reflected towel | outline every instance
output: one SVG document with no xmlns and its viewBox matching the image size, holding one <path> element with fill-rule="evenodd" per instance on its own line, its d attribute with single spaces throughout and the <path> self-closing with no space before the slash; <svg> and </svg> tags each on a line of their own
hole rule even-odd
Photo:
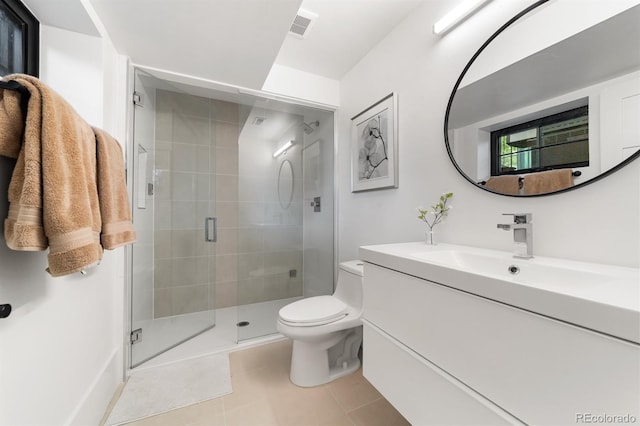
<svg viewBox="0 0 640 426">
<path fill-rule="evenodd" d="M 501 176 L 495 176 L 488 179 L 484 187 L 495 192 L 503 194 L 516 195 L 520 194 L 520 177 L 516 175 L 505 175 Z"/>
<path fill-rule="evenodd" d="M 0 129 L 10 129 L 0 133 L 0 154 L 17 159 L 9 187 L 9 213 L 5 223 L 5 236 L 8 247 L 15 250 L 32 251 L 49 249 L 49 273 L 53 276 L 65 275 L 82 270 L 99 262 L 102 256 L 100 234 L 103 227 L 97 180 L 96 136 L 91 128 L 62 97 L 35 77 L 17 74 L 5 77 L 4 81 L 15 80 L 25 87 L 30 94 L 26 118 L 22 116 L 19 103 L 9 90 L 4 90 L 0 99 Z M 24 125 L 24 140 L 16 129 Z"/>
<path fill-rule="evenodd" d="M 574 185 L 573 173 L 571 169 L 559 169 L 557 170 L 553 170 L 530 174 L 525 177 L 524 182 L 524 192 L 526 195 L 541 194 L 558 191 L 570 187 Z"/>
</svg>

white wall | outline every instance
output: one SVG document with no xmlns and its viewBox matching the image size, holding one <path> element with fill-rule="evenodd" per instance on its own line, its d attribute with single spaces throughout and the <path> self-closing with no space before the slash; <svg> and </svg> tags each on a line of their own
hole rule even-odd
<svg viewBox="0 0 640 426">
<path fill-rule="evenodd" d="M 359 245 L 422 240 L 425 228 L 417 218 L 416 206 L 433 204 L 442 192 L 454 191 L 453 209 L 445 223 L 436 228 L 437 240 L 504 250 L 511 250 L 512 234 L 496 229 L 496 224 L 505 220 L 501 213 L 532 212 L 534 220 L 535 254 L 637 267 L 640 263 L 640 160 L 605 179 L 575 191 L 546 197 L 519 199 L 491 194 L 472 186 L 453 167 L 446 153 L 443 134 L 443 122 L 450 91 L 466 63 L 485 40 L 506 21 L 534 0 L 494 0 L 460 26 L 440 39 L 431 34 L 431 24 L 452 7 L 448 1 L 428 2 L 412 14 L 380 43 L 341 80 L 341 106 L 339 124 L 339 210 L 340 260 L 357 257 Z M 390 92 L 398 94 L 399 148 L 399 188 L 357 193 L 350 193 L 350 118 Z M 558 0 L 546 4 L 544 8 L 567 14 L 566 21 L 572 20 L 565 7 L 571 0 Z M 534 38 L 538 35 L 521 33 L 522 37 Z"/>
<path fill-rule="evenodd" d="M 491 48 L 483 52 L 474 63 L 473 67 L 469 70 L 461 84 L 462 87 L 516 62 L 609 18 L 633 6 L 638 4 L 638 0 L 617 0 L 613 1 L 591 0 L 556 0 L 545 4 L 528 13 L 526 21 L 520 20 L 517 26 L 510 26 L 497 38 L 491 44 Z M 518 12 L 536 1 L 520 0 L 512 1 L 509 9 L 504 8 L 503 12 L 508 13 L 512 10 Z M 492 33 L 516 13 L 511 13 L 508 18 L 501 21 L 494 21 L 497 25 L 491 29 Z M 529 33 L 529 37 L 521 36 Z M 514 43 L 516 36 L 518 41 Z M 544 31 L 539 30 L 544 27 Z"/>
<path fill-rule="evenodd" d="M 17 252 L 8 249 L 4 241 L 0 241 L 0 303 L 11 303 L 14 310 L 10 317 L 0 320 L 0 425 L 97 424 L 122 377 L 122 336 L 124 276 L 123 269 L 123 249 L 105 252 L 102 263 L 87 274 L 53 278 L 46 273 L 46 252 Z M 107 43 L 100 39 L 41 25 L 41 79 L 68 100 L 89 123 L 104 128 L 123 141 L 124 127 L 124 114 L 103 105 L 113 105 L 116 98 L 123 99 L 119 90 L 123 83 L 124 62 Z M 6 194 L 13 162 L 0 156 L 0 193 Z M 0 216 L 6 217 L 8 207 L 6 196 L 0 196 Z"/>
<path fill-rule="evenodd" d="M 300 100 L 309 101 L 330 106 L 335 106 L 339 105 L 340 99 L 340 90 L 339 81 L 321 76 L 305 72 L 281 65 L 274 64 L 271 69 L 263 85 L 262 90 L 266 92 L 270 92 Z"/>
</svg>

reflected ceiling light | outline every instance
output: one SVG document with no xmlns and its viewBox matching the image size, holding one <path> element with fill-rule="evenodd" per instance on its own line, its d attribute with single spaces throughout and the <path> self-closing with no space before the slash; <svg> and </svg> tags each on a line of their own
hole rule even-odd
<svg viewBox="0 0 640 426">
<path fill-rule="evenodd" d="M 282 146 L 273 153 L 273 157 L 275 158 L 282 154 L 283 153 L 292 146 L 293 146 L 295 142 L 293 140 L 289 140 Z"/>
<path fill-rule="evenodd" d="M 451 29 L 470 15 L 490 0 L 465 0 L 458 6 L 452 10 L 433 25 L 433 32 L 437 35 L 441 35 Z"/>
</svg>

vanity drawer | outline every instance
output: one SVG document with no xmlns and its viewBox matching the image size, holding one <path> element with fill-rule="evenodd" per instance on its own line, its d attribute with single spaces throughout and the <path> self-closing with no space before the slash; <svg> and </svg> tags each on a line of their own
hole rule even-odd
<svg viewBox="0 0 640 426">
<path fill-rule="evenodd" d="M 414 353 L 369 323 L 364 322 L 363 374 L 412 425 L 496 425 L 521 423 L 481 396 Z"/>
<path fill-rule="evenodd" d="M 371 264 L 366 262 L 364 276 L 364 318 L 382 330 L 524 422 L 534 424 L 575 424 L 580 414 L 630 415 L 640 419 L 640 346 L 427 281 Z"/>
</svg>

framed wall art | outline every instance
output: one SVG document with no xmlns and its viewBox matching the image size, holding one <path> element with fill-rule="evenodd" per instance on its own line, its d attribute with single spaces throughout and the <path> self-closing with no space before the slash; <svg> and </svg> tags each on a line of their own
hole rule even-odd
<svg viewBox="0 0 640 426">
<path fill-rule="evenodd" d="M 398 188 L 398 149 L 397 126 L 397 98 L 395 94 L 391 93 L 351 119 L 352 123 L 351 150 L 352 192 L 356 192 L 387 188 Z"/>
</svg>

